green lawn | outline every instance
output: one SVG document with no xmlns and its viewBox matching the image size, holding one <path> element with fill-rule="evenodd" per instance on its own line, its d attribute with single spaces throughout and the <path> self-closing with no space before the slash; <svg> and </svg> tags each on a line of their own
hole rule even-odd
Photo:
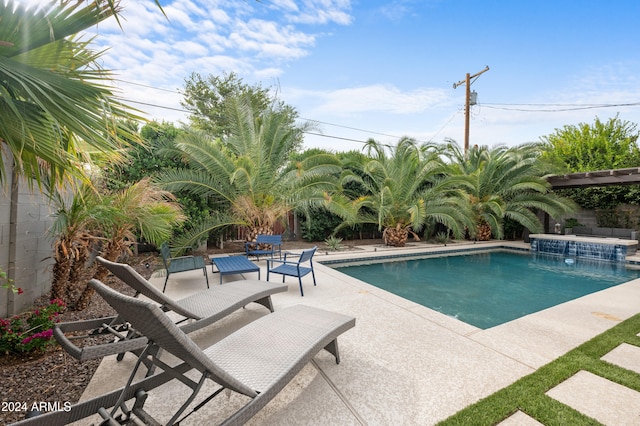
<svg viewBox="0 0 640 426">
<path fill-rule="evenodd" d="M 599 425 L 599 422 L 545 395 L 545 392 L 562 382 L 581 370 L 587 371 L 640 392 L 640 374 L 600 360 L 601 357 L 623 343 L 640 346 L 640 313 L 626 320 L 539 369 L 531 374 L 468 407 L 438 424 L 443 426 L 460 425 L 495 425 L 519 410 L 547 426 L 556 425 Z"/>
</svg>

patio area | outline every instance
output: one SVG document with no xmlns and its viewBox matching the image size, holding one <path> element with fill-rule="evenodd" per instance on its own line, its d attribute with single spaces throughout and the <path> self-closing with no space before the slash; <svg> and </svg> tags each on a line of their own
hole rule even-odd
<svg viewBox="0 0 640 426">
<path fill-rule="evenodd" d="M 640 311 L 640 279 L 571 301 L 487 330 L 482 330 L 342 274 L 320 263 L 328 260 L 435 251 L 504 246 L 527 248 L 525 243 L 491 243 L 437 245 L 415 244 L 402 249 L 369 246 L 346 252 L 320 252 L 314 257 L 317 283 L 314 288 L 310 274 L 303 279 L 305 297 L 301 297 L 297 279 L 287 278 L 289 292 L 273 295 L 275 310 L 298 304 L 306 304 L 354 316 L 357 325 L 339 338 L 341 363 L 336 365 L 332 356 L 323 350 L 264 408 L 247 424 L 262 425 L 338 424 L 343 425 L 429 425 L 445 419 L 459 410 L 500 389 Z M 112 357 L 105 358 L 82 398 L 86 400 L 124 385 L 136 359 L 128 353 L 120 363 Z M 191 335 L 200 345 L 207 346 L 268 312 L 263 306 L 252 304 L 204 330 Z M 244 396 L 223 393 L 189 418 L 184 424 L 218 424 L 247 401 Z M 189 394 L 183 385 L 172 382 L 151 392 L 145 406 L 160 420 L 167 419 Z M 168 280 L 166 295 L 177 298 L 206 289 L 201 270 L 172 275 Z M 165 278 L 155 273 L 150 281 L 161 290 Z M 211 284 L 218 285 L 219 276 L 207 268 Z M 521 413 L 504 423 L 523 424 Z M 222 283 L 243 278 L 239 275 L 224 275 Z M 266 260 L 260 260 L 261 276 L 266 278 Z M 91 418 L 75 424 L 89 424 L 98 420 Z M 205 391 L 195 403 L 209 394 Z"/>
</svg>

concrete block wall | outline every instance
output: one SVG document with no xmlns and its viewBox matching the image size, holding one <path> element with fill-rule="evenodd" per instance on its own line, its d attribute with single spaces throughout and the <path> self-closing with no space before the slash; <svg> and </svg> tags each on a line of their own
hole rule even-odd
<svg viewBox="0 0 640 426">
<path fill-rule="evenodd" d="M 0 288 L 0 317 L 7 317 L 21 312 L 29 308 L 38 297 L 49 292 L 51 283 L 52 247 L 52 242 L 47 233 L 52 223 L 51 208 L 46 197 L 41 194 L 37 188 L 30 189 L 25 180 L 21 179 L 18 183 L 17 191 L 12 204 L 11 181 L 11 171 L 7 170 L 7 183 L 0 193 L 0 266 L 13 280 L 14 285 L 23 289 L 24 294 L 15 294 L 7 289 Z M 5 162 L 5 167 L 12 163 Z"/>
</svg>

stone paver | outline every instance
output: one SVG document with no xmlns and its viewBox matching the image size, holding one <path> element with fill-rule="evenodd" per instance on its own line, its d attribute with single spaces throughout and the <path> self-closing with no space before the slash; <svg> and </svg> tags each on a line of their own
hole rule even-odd
<svg viewBox="0 0 640 426">
<path fill-rule="evenodd" d="M 626 369 L 640 373 L 640 347 L 639 347 L 625 343 L 623 343 L 601 358 L 603 360 L 619 366 Z"/>
<path fill-rule="evenodd" d="M 591 373 L 584 371 L 580 371 L 573 376 L 548 391 L 547 395 L 593 418 L 606 425 L 615 426 L 640 425 L 640 393 Z"/>
<path fill-rule="evenodd" d="M 518 411 L 503 421 L 497 424 L 499 426 L 539 426 L 543 424 L 539 422 L 521 411 Z"/>
</svg>

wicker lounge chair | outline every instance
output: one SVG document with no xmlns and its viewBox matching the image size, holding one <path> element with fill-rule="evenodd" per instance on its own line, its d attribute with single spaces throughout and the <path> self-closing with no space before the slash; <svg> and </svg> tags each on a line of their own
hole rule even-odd
<svg viewBox="0 0 640 426">
<path fill-rule="evenodd" d="M 91 280 L 90 285 L 124 318 L 149 339 L 149 343 L 141 354 L 126 386 L 120 390 L 72 407 L 68 412 L 63 411 L 46 414 L 39 418 L 24 420 L 21 424 L 39 424 L 56 425 L 86 417 L 93 408 L 105 419 L 105 424 L 113 424 L 131 419 L 141 420 L 147 424 L 161 424 L 170 425 L 178 423 L 226 389 L 248 396 L 249 402 L 221 423 L 227 425 L 242 425 L 252 417 L 263 407 L 323 348 L 335 356 L 337 364 L 340 360 L 337 339 L 342 333 L 355 326 L 355 318 L 309 306 L 294 306 L 260 318 L 205 349 L 201 349 L 155 304 L 139 299 L 123 295 L 96 280 Z M 172 419 L 154 419 L 144 406 L 148 391 L 160 383 L 165 383 L 171 378 L 183 383 L 193 390 L 180 407 L 172 411 Z M 183 414 L 199 392 L 208 378 L 219 385 L 203 402 L 187 413 Z M 144 360 L 154 363 L 162 372 L 136 383 L 134 377 L 137 369 Z M 156 355 L 160 348 L 178 358 L 183 363 L 172 367 L 164 363 Z M 201 375 L 194 379 L 194 369 Z M 189 378 L 184 374 L 190 370 Z"/>
<path fill-rule="evenodd" d="M 231 282 L 205 290 L 179 300 L 174 300 L 159 291 L 127 264 L 115 263 L 97 256 L 98 261 L 117 277 L 136 291 L 136 296 L 141 294 L 159 304 L 162 310 L 175 312 L 183 318 L 177 322 L 186 334 L 207 326 L 252 302 L 259 303 L 274 312 L 271 294 L 287 291 L 287 285 L 276 285 L 262 281 L 246 280 Z M 63 348 L 80 361 L 142 349 L 146 343 L 145 339 L 132 333 L 122 319 L 116 316 L 92 320 L 56 324 L 54 335 Z M 73 344 L 71 340 L 65 336 L 66 332 L 84 331 L 91 331 L 93 335 L 111 333 L 118 337 L 121 341 L 100 345 L 86 346 L 80 348 Z"/>
</svg>

